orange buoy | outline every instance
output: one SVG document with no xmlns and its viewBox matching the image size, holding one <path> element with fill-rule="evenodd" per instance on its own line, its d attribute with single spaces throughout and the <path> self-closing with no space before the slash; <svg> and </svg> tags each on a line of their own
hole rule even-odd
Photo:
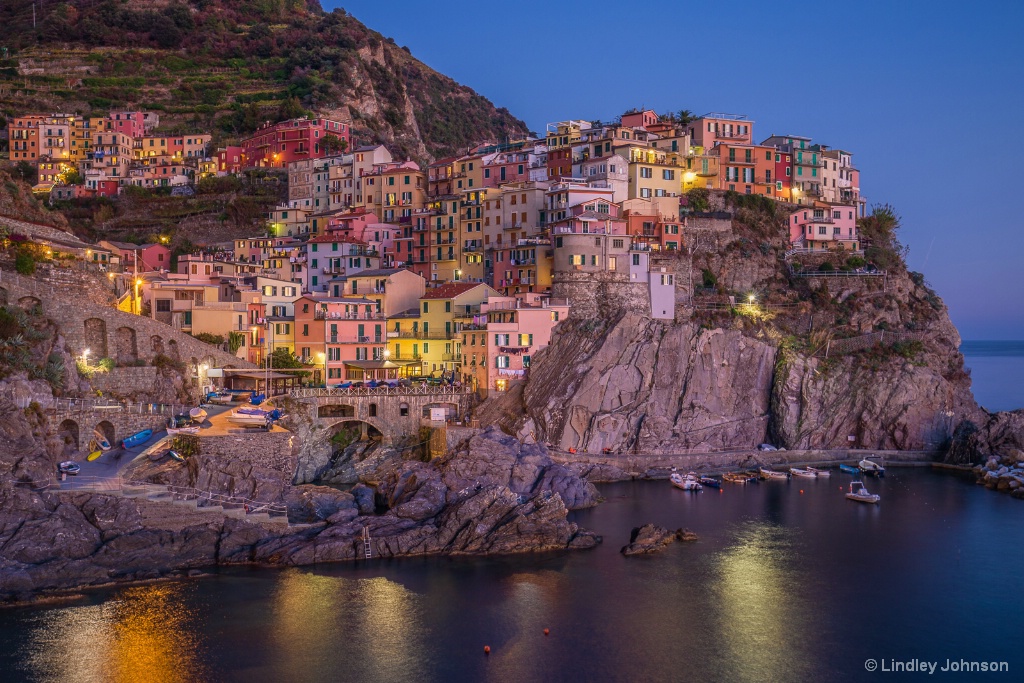
<svg viewBox="0 0 1024 683">
<path fill-rule="evenodd" d="M 800 491 L 800 494 L 804 494 L 804 490 L 802 488 Z"/>
<path fill-rule="evenodd" d="M 484 652 L 485 654 L 489 654 L 491 650 L 490 646 L 486 645 L 484 647 Z"/>
<path fill-rule="evenodd" d="M 543 632 L 544 632 L 544 635 L 548 636 L 550 632 L 548 628 L 545 628 Z"/>
</svg>

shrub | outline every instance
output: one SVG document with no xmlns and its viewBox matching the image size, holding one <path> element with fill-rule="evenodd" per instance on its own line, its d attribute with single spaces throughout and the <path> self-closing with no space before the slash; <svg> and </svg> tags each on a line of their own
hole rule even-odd
<svg viewBox="0 0 1024 683">
<path fill-rule="evenodd" d="M 114 359 L 108 357 L 104 357 L 97 362 L 96 369 L 105 372 L 109 372 L 113 370 L 116 365 Z"/>
<path fill-rule="evenodd" d="M 831 272 L 835 270 L 834 266 L 831 262 L 826 260 L 819 267 L 820 272 Z"/>
<path fill-rule="evenodd" d="M 715 288 L 717 285 L 717 279 L 715 275 L 708 269 L 703 269 L 702 274 L 703 286 L 706 288 Z"/>
<path fill-rule="evenodd" d="M 95 368 L 91 367 L 84 361 L 80 359 L 76 359 L 76 368 L 79 376 L 88 379 L 92 378 L 95 373 Z"/>
<path fill-rule="evenodd" d="M 856 269 L 864 267 L 867 264 L 864 258 L 857 256 L 850 256 L 846 261 L 846 266 L 851 269 Z"/>
<path fill-rule="evenodd" d="M 15 269 L 19 274 L 26 275 L 31 275 L 35 272 L 36 264 L 35 260 L 31 254 L 22 251 L 17 254 L 15 261 Z"/>
<path fill-rule="evenodd" d="M 222 346 L 225 340 L 224 340 L 223 336 L 209 333 L 197 333 L 192 335 L 195 338 L 206 343 L 217 346 Z"/>
<path fill-rule="evenodd" d="M 706 212 L 710 210 L 709 191 L 705 188 L 694 188 L 687 192 L 688 205 L 693 211 L 700 212 Z"/>
</svg>

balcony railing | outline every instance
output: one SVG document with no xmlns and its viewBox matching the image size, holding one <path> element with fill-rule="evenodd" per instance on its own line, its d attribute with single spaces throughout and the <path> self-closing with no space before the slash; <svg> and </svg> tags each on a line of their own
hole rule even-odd
<svg viewBox="0 0 1024 683">
<path fill-rule="evenodd" d="M 382 344 L 386 343 L 386 337 L 382 335 L 366 336 L 354 336 L 332 335 L 327 335 L 325 343 L 334 344 L 358 343 L 365 344 Z"/>
<path fill-rule="evenodd" d="M 384 313 L 376 312 L 344 313 L 340 312 L 324 311 L 315 311 L 314 318 L 318 320 L 361 320 L 366 319 L 370 320 L 377 319 L 385 319 Z"/>
</svg>

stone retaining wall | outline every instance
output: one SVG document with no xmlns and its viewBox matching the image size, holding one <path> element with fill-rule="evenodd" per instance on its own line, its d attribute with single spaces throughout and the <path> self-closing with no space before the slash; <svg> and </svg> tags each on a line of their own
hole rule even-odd
<svg viewBox="0 0 1024 683">
<path fill-rule="evenodd" d="M 570 316 L 580 319 L 594 318 L 600 315 L 611 315 L 620 310 L 635 310 L 649 312 L 651 308 L 649 285 L 645 282 L 631 282 L 623 275 L 607 272 L 575 272 L 554 272 L 552 282 L 552 297 L 568 299 L 570 306 Z"/>
<path fill-rule="evenodd" d="M 718 472 L 739 469 L 751 469 L 763 465 L 782 469 L 803 464 L 830 463 L 857 461 L 867 456 L 876 456 L 886 463 L 913 463 L 930 462 L 935 459 L 934 451 L 872 451 L 851 449 L 847 450 L 803 450 L 763 452 L 757 450 L 704 453 L 660 455 L 594 455 L 579 453 L 551 452 L 552 458 L 558 462 L 583 468 L 596 468 L 594 481 L 601 481 L 601 468 L 615 468 L 629 478 L 666 478 L 673 468 L 683 471 Z M 610 474 L 615 470 L 607 469 Z"/>
</svg>

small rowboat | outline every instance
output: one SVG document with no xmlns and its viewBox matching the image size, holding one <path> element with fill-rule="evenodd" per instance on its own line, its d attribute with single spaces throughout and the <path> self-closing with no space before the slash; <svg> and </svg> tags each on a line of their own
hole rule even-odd
<svg viewBox="0 0 1024 683">
<path fill-rule="evenodd" d="M 194 423 L 198 424 L 202 424 L 206 420 L 208 415 L 207 411 L 200 407 L 196 407 L 189 410 L 189 416 Z"/>
<path fill-rule="evenodd" d="M 757 477 L 745 472 L 728 472 L 723 475 L 723 481 L 740 484 L 757 483 Z"/>
<path fill-rule="evenodd" d="M 167 453 L 171 458 L 178 462 L 184 462 L 186 458 L 178 451 L 171 449 Z"/>
<path fill-rule="evenodd" d="M 715 478 L 708 476 L 702 476 L 699 478 L 699 482 L 701 485 L 716 489 L 721 488 L 722 482 Z"/>
<path fill-rule="evenodd" d="M 123 440 L 122 445 L 123 448 L 128 449 L 145 443 L 153 434 L 153 430 L 149 429 L 146 429 L 135 434 Z"/>
<path fill-rule="evenodd" d="M 876 494 L 871 494 L 865 487 L 861 481 L 854 481 L 850 483 L 848 492 L 845 495 L 847 499 L 865 503 L 876 504 L 880 502 L 880 496 Z"/>
<path fill-rule="evenodd" d="M 233 394 L 226 392 L 218 392 L 214 393 L 207 394 L 206 400 L 208 403 L 224 405 L 231 403 L 233 399 Z"/>
<path fill-rule="evenodd" d="M 64 461 L 58 464 L 58 472 L 63 474 L 78 475 L 81 466 L 73 461 Z"/>
<path fill-rule="evenodd" d="M 86 460 L 90 462 L 94 461 L 102 456 L 103 451 L 97 450 L 92 452 L 87 456 Z"/>
<path fill-rule="evenodd" d="M 98 447 L 102 451 L 107 451 L 111 449 L 111 445 L 104 434 L 98 430 L 94 430 L 94 439 Z"/>
<path fill-rule="evenodd" d="M 168 419 L 166 427 L 166 431 L 168 435 L 190 434 L 191 435 L 198 434 L 200 426 L 191 424 L 191 418 L 187 415 L 178 415 Z"/>
<path fill-rule="evenodd" d="M 793 467 L 789 469 L 793 476 L 804 478 L 816 478 L 816 473 L 807 469 Z"/>
<path fill-rule="evenodd" d="M 830 470 L 826 469 L 820 469 L 812 467 L 807 467 L 806 469 L 811 472 L 815 473 L 817 477 L 821 478 L 824 477 L 830 477 Z"/>
<path fill-rule="evenodd" d="M 840 471 L 850 474 L 859 474 L 860 470 L 855 466 L 843 463 L 839 465 Z"/>
<path fill-rule="evenodd" d="M 784 480 L 789 478 L 789 474 L 785 472 L 781 472 L 769 469 L 770 468 L 762 467 L 759 470 L 762 477 L 766 479 L 771 479 Z"/>
<path fill-rule="evenodd" d="M 684 476 L 678 473 L 674 472 L 670 476 L 670 480 L 673 486 L 685 491 L 699 491 L 703 488 L 695 476 Z"/>
</svg>

